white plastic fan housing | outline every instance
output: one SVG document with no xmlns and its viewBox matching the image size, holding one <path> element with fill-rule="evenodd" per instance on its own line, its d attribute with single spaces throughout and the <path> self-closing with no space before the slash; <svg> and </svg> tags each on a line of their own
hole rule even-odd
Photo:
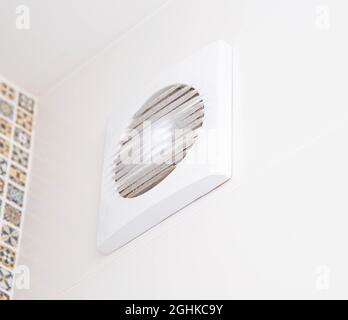
<svg viewBox="0 0 348 320">
<path fill-rule="evenodd" d="M 114 125 L 111 118 L 107 130 L 100 202 L 98 233 L 98 248 L 103 254 L 108 254 L 129 242 L 181 209 L 224 183 L 232 177 L 232 50 L 230 46 L 221 40 L 200 50 L 164 72 L 141 92 L 137 98 L 138 104 L 133 103 L 123 107 L 129 110 L 129 123 L 124 125 L 125 132 L 121 137 L 119 128 Z M 147 135 L 147 124 L 150 124 L 151 142 L 149 146 L 141 140 Z M 179 139 L 184 133 L 186 139 Z"/>
</svg>

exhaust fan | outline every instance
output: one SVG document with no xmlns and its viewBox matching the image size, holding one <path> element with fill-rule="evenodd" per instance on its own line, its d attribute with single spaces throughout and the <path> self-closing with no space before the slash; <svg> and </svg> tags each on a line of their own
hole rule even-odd
<svg viewBox="0 0 348 320">
<path fill-rule="evenodd" d="M 118 129 L 110 120 L 107 132 L 103 173 L 98 234 L 98 247 L 101 252 L 107 254 L 119 248 L 189 204 L 227 181 L 231 176 L 231 168 L 232 132 L 231 128 L 232 98 L 232 51 L 230 46 L 221 41 L 210 45 L 171 68 L 164 73 L 139 95 L 139 104 L 129 106 L 130 110 L 134 109 L 130 123 L 120 138 Z"/>
</svg>

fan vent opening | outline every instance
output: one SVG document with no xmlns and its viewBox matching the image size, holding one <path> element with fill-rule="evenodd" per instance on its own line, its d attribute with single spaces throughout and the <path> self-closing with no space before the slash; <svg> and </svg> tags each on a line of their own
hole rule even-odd
<svg viewBox="0 0 348 320">
<path fill-rule="evenodd" d="M 198 129 L 203 126 L 204 112 L 204 102 L 198 91 L 191 86 L 183 84 L 176 84 L 164 88 L 153 95 L 145 103 L 134 115 L 126 131 L 121 138 L 114 163 L 114 179 L 118 193 L 125 198 L 135 198 L 145 193 L 155 187 L 168 176 L 185 157 L 194 144 L 198 136 Z"/>
</svg>

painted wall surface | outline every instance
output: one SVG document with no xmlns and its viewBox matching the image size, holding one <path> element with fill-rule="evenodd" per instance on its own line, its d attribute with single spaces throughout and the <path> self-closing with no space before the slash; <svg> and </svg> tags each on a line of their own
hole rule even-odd
<svg viewBox="0 0 348 320">
<path fill-rule="evenodd" d="M 111 299 L 130 298 L 348 298 L 348 261 L 346 255 L 348 212 L 347 191 L 348 171 L 347 128 L 348 114 L 347 76 L 348 72 L 347 1 L 341 0 L 318 1 L 254 0 L 239 1 L 221 0 L 208 1 L 178 0 L 169 3 L 155 16 L 138 26 L 87 65 L 72 74 L 42 97 L 37 120 L 37 138 L 28 211 L 20 264 L 29 266 L 31 271 L 31 290 L 17 291 L 16 298 L 66 298 L 70 299 L 101 298 Z M 126 126 L 132 111 L 127 106 L 139 90 L 167 67 L 216 39 L 224 39 L 235 48 L 235 79 L 237 86 L 234 99 L 234 145 L 235 175 L 231 181 L 190 206 L 110 256 L 103 256 L 96 250 L 96 237 L 105 127 L 111 111 L 116 108 L 120 111 L 114 120 L 121 133 Z"/>
</svg>

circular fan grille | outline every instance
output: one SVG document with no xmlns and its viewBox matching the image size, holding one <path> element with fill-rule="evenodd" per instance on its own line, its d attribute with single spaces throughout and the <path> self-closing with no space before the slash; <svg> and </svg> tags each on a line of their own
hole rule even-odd
<svg viewBox="0 0 348 320">
<path fill-rule="evenodd" d="M 118 193 L 125 198 L 133 198 L 142 195 L 157 185 L 170 174 L 185 157 L 188 151 L 194 144 L 198 134 L 197 130 L 203 125 L 204 111 L 204 103 L 198 91 L 190 85 L 176 84 L 165 88 L 156 93 L 135 113 L 127 130 L 121 139 L 115 162 L 114 177 Z"/>
</svg>

